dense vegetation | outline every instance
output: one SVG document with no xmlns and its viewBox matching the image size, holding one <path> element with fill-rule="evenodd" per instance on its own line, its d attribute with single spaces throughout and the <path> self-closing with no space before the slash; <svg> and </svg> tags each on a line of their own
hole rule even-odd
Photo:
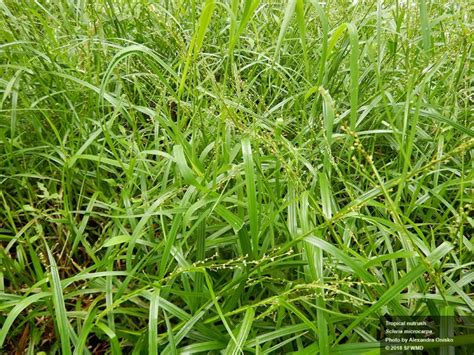
<svg viewBox="0 0 474 355">
<path fill-rule="evenodd" d="M 473 313 L 473 159 L 473 7 L 469 0 L 424 1 L 224 1 L 32 1 L 0 0 L 0 327 L 0 343 L 5 352 L 108 353 L 249 353 L 348 354 L 378 352 L 379 317 L 386 315 L 465 315 Z"/>
</svg>

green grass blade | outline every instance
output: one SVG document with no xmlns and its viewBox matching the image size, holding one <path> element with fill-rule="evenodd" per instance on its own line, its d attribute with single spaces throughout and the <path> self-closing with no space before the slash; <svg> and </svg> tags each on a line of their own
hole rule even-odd
<svg viewBox="0 0 474 355">
<path fill-rule="evenodd" d="M 296 0 L 289 0 L 287 4 L 284 12 L 284 16 L 282 21 L 276 45 L 274 57 L 276 61 L 280 53 L 280 50 L 283 40 L 288 29 L 289 24 L 294 14 L 296 5 Z"/>
<path fill-rule="evenodd" d="M 227 354 L 236 355 L 242 353 L 242 348 L 245 343 L 251 329 L 255 313 L 254 309 L 250 306 L 246 311 L 243 319 L 241 325 L 240 323 L 239 331 L 237 335 L 237 343 L 230 342 L 225 352 Z"/>
<path fill-rule="evenodd" d="M 233 55 L 234 48 L 238 41 L 240 37 L 244 31 L 260 3 L 260 0 L 251 0 L 249 1 L 245 1 L 244 9 L 240 20 L 237 27 L 235 24 L 235 29 L 231 29 L 231 37 L 229 43 L 229 57 L 232 57 Z M 239 2 L 235 1 L 236 5 L 238 6 Z M 236 16 L 236 14 L 233 15 Z"/>
<path fill-rule="evenodd" d="M 148 354 L 154 355 L 158 353 L 158 346 L 157 342 L 158 336 L 158 317 L 159 307 L 160 293 L 160 289 L 156 289 L 152 294 L 150 302 L 149 313 L 148 338 Z"/>
<path fill-rule="evenodd" d="M 180 79 L 178 91 L 177 95 L 178 99 L 182 96 L 185 86 L 186 80 L 190 65 L 192 60 L 194 60 L 201 49 L 205 35 L 207 31 L 214 9 L 215 4 L 215 0 L 207 0 L 204 4 L 203 9 L 201 14 L 197 25 L 197 29 L 193 36 L 190 44 L 188 50 L 185 61 L 183 72 Z"/>
<path fill-rule="evenodd" d="M 347 23 L 347 29 L 351 46 L 350 61 L 350 79 L 351 84 L 350 89 L 350 101 L 351 105 L 350 120 L 350 126 L 353 131 L 356 127 L 358 107 L 359 85 L 359 42 L 357 29 L 355 25 L 351 23 Z"/>
<path fill-rule="evenodd" d="M 54 257 L 48 247 L 47 249 L 48 257 L 50 265 L 50 280 L 49 280 L 52 290 L 52 296 L 55 313 L 55 323 L 57 327 L 59 333 L 59 337 L 61 345 L 61 352 L 64 354 L 71 354 L 71 341 L 69 331 L 69 323 L 66 311 L 63 292 L 57 266 Z"/>
<path fill-rule="evenodd" d="M 9 313 L 3 324 L 0 333 L 0 347 L 3 346 L 5 340 L 7 336 L 9 331 L 15 320 L 22 311 L 31 305 L 40 300 L 46 297 L 52 296 L 50 292 L 40 292 L 40 293 L 29 296 L 17 302 L 13 309 Z"/>
<path fill-rule="evenodd" d="M 250 232 L 252 243 L 252 249 L 254 257 L 258 256 L 259 231 L 258 222 L 259 214 L 257 206 L 256 184 L 255 183 L 256 180 L 254 170 L 254 164 L 252 154 L 252 150 L 250 142 L 248 139 L 242 140 L 242 152 L 244 163 L 247 199 L 248 197 L 248 213 L 250 224 Z"/>
<path fill-rule="evenodd" d="M 427 5 L 426 0 L 420 0 L 419 3 L 420 14 L 421 30 L 423 49 L 425 53 L 426 56 L 428 56 L 430 52 L 431 48 L 431 34 Z"/>
</svg>

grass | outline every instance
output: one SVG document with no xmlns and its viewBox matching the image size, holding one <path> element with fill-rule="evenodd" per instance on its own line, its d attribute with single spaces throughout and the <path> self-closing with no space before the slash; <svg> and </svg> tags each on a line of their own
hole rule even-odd
<svg viewBox="0 0 474 355">
<path fill-rule="evenodd" d="M 473 311 L 473 146 L 473 8 L 469 1 L 258 1 L 165 1 L 152 3 L 140 0 L 15 2 L 0 1 L 0 347 L 7 353 L 141 353 L 158 354 L 225 353 L 378 354 L 379 317 L 386 315 L 471 315 Z M 473 341 L 459 336 L 459 344 Z"/>
</svg>

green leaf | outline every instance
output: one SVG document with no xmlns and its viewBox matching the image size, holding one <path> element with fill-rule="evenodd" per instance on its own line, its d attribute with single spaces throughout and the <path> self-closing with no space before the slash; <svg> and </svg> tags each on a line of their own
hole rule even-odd
<svg viewBox="0 0 474 355">
<path fill-rule="evenodd" d="M 46 245 L 47 249 L 48 257 L 50 264 L 50 276 L 49 280 L 52 288 L 52 296 L 55 313 L 55 321 L 59 334 L 60 342 L 61 344 L 62 354 L 71 354 L 71 349 L 69 329 L 69 323 L 67 317 L 65 305 L 64 300 L 63 292 L 56 262 L 49 248 Z"/>
<path fill-rule="evenodd" d="M 158 346 L 157 342 L 158 334 L 158 317 L 159 307 L 160 293 L 160 289 L 156 288 L 152 293 L 150 302 L 149 313 L 148 339 L 148 353 L 152 355 L 158 354 Z"/>
<path fill-rule="evenodd" d="M 332 219 L 332 200 L 330 188 L 328 181 L 328 179 L 325 173 L 319 173 L 318 175 L 319 179 L 321 198 L 322 208 L 324 216 L 328 219 Z"/>
<path fill-rule="evenodd" d="M 1 329 L 0 334 L 0 347 L 2 347 L 4 343 L 5 339 L 9 332 L 10 328 L 20 313 L 26 308 L 38 301 L 53 294 L 50 292 L 40 292 L 40 293 L 29 296 L 16 302 L 16 304 L 13 309 L 9 312 L 7 317 Z"/>
<path fill-rule="evenodd" d="M 235 232 L 238 232 L 242 227 L 244 223 L 244 221 L 239 217 L 230 211 L 220 204 L 219 204 L 215 207 L 215 211 L 222 217 L 231 225 Z"/>
<path fill-rule="evenodd" d="M 351 83 L 350 100 L 351 104 L 350 119 L 350 126 L 353 131 L 356 127 L 357 118 L 358 104 L 359 82 L 359 51 L 358 36 L 357 29 L 355 25 L 351 23 L 347 23 L 347 28 L 350 42 L 351 46 L 350 61 L 350 75 Z"/>
<path fill-rule="evenodd" d="M 276 46 L 274 58 L 278 58 L 281 46 L 283 39 L 284 38 L 288 28 L 291 18 L 292 18 L 295 11 L 296 0 L 289 0 L 285 9 L 284 13 L 284 17 L 281 26 Z"/>
<path fill-rule="evenodd" d="M 428 14 L 426 0 L 421 0 L 419 1 L 420 13 L 421 31 L 422 37 L 423 49 L 424 51 L 426 56 L 428 56 L 430 52 L 431 48 L 431 33 Z"/>
<path fill-rule="evenodd" d="M 115 245 L 129 242 L 131 240 L 131 236 L 127 235 L 119 235 L 121 236 L 116 236 L 109 239 L 108 239 L 103 243 L 102 248 L 110 247 Z"/>
<path fill-rule="evenodd" d="M 257 206 L 257 197 L 255 179 L 254 168 L 254 164 L 252 154 L 252 150 L 250 142 L 247 138 L 242 141 L 242 151 L 244 163 L 245 175 L 246 187 L 248 206 L 248 212 L 250 224 L 250 231 L 252 243 L 252 250 L 255 257 L 258 253 L 259 231 L 258 218 L 259 214 Z"/>
<path fill-rule="evenodd" d="M 176 145 L 173 150 L 174 154 L 173 154 L 180 172 L 183 177 L 186 184 L 189 184 L 200 187 L 201 186 L 197 181 L 195 177 L 194 173 L 188 165 L 186 159 L 183 149 L 184 148 L 180 145 Z"/>
<path fill-rule="evenodd" d="M 254 309 L 250 306 L 246 311 L 245 315 L 240 325 L 240 328 L 237 337 L 237 343 L 230 342 L 226 350 L 226 354 L 236 355 L 242 353 L 242 348 L 246 340 L 251 329 L 255 313 Z"/>
<path fill-rule="evenodd" d="M 193 36 L 190 44 L 188 50 L 186 57 L 185 64 L 179 85 L 178 92 L 178 99 L 181 98 L 185 85 L 188 71 L 192 60 L 196 58 L 202 46 L 203 41 L 213 13 L 215 4 L 215 0 L 206 0 L 197 25 L 197 29 Z"/>
</svg>

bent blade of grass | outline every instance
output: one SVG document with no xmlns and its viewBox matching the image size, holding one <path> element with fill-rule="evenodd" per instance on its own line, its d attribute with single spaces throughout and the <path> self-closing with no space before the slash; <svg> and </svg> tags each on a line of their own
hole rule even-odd
<svg viewBox="0 0 474 355">
<path fill-rule="evenodd" d="M 166 72 L 175 78 L 177 77 L 176 73 L 155 53 L 151 49 L 146 47 L 142 45 L 134 45 L 124 48 L 117 53 L 111 61 L 106 70 L 100 86 L 98 101 L 98 105 L 101 106 L 101 101 L 105 96 L 105 92 L 107 85 L 114 70 L 118 65 L 121 61 L 132 55 L 140 54 L 144 54 L 147 56 L 144 56 L 145 61 L 153 65 L 154 63 L 149 61 L 148 58 L 149 56 L 161 65 L 155 71 L 154 69 L 155 74 L 159 77 L 161 81 L 172 94 L 174 92 L 170 85 L 169 86 L 168 81 L 162 74 L 162 70 L 160 69 L 165 69 Z"/>
<path fill-rule="evenodd" d="M 328 57 L 331 55 L 334 48 L 339 39 L 344 35 L 344 33 L 347 28 L 347 23 L 342 23 L 344 24 L 339 25 L 333 32 L 331 36 L 328 41 L 328 45 L 327 52 Z"/>
<path fill-rule="evenodd" d="M 111 343 L 112 353 L 115 354 L 122 354 L 120 345 L 115 331 L 110 328 L 104 323 L 100 321 L 98 321 L 97 323 L 96 321 L 96 326 L 109 337 Z"/>
<path fill-rule="evenodd" d="M 202 188 L 200 184 L 196 181 L 195 175 L 192 169 L 188 166 L 182 145 L 176 145 L 173 150 L 175 160 L 180 172 L 183 177 L 186 184 L 194 185 L 194 186 Z"/>
<path fill-rule="evenodd" d="M 204 269 L 204 275 L 207 286 L 213 303 L 220 318 L 231 339 L 231 341 L 237 345 L 238 345 L 238 343 L 225 317 L 219 304 L 213 288 L 212 281 L 210 277 L 206 271 Z"/>
<path fill-rule="evenodd" d="M 29 296 L 21 300 L 17 301 L 15 307 L 9 312 L 7 317 L 0 331 L 0 348 L 2 347 L 6 337 L 7 336 L 12 325 L 20 313 L 26 308 L 38 301 L 44 298 L 52 296 L 52 292 L 40 292 L 40 293 Z"/>
<path fill-rule="evenodd" d="M 243 319 L 240 325 L 240 328 L 237 337 L 237 343 L 230 342 L 228 346 L 225 351 L 226 354 L 233 355 L 242 354 L 242 348 L 246 341 L 249 333 L 251 329 L 255 313 L 254 309 L 250 306 L 246 311 Z"/>
</svg>

